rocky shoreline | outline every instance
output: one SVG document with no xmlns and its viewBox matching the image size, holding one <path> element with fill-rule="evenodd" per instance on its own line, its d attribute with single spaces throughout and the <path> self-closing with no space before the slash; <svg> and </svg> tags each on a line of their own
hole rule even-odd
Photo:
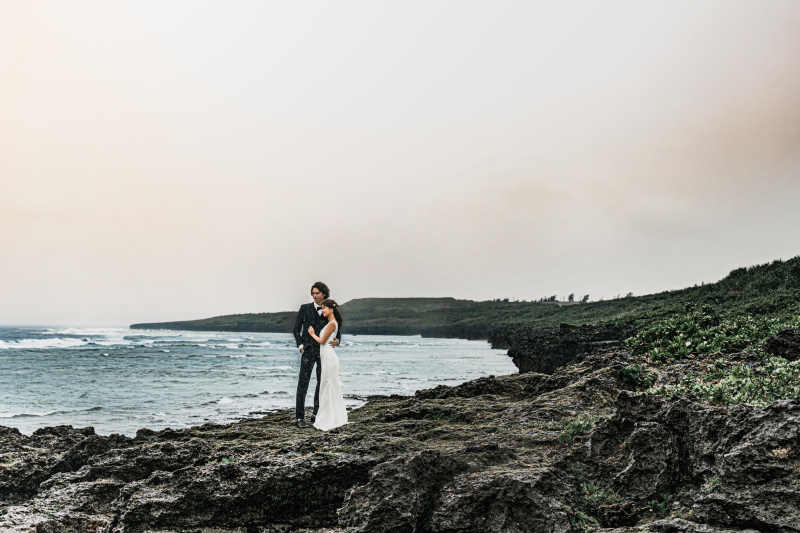
<svg viewBox="0 0 800 533">
<path fill-rule="evenodd" d="M 225 425 L 205 425 L 183 430 L 139 431 L 135 438 L 96 435 L 92 428 L 44 427 L 28 437 L 11 428 L 0 428 L 0 531 L 50 533 L 157 533 L 378 532 L 677 532 L 800 532 L 800 400 L 778 401 L 766 407 L 713 405 L 697 399 L 640 394 L 622 371 L 634 365 L 653 375 L 657 384 L 670 384 L 689 374 L 709 371 L 719 354 L 654 367 L 646 360 L 619 349 L 580 355 L 580 361 L 551 371 L 483 378 L 454 387 L 442 386 L 407 396 L 380 397 L 351 412 L 351 424 L 326 433 L 295 428 L 290 410 Z M 757 365 L 755 353 L 728 354 L 731 360 Z"/>
</svg>

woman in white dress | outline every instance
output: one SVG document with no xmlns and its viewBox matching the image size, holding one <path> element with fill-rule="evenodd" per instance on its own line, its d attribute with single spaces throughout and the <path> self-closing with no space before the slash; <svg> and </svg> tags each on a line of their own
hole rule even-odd
<svg viewBox="0 0 800 533">
<path fill-rule="evenodd" d="M 313 327 L 309 327 L 308 331 L 312 338 L 320 344 L 321 379 L 320 378 L 319 409 L 313 427 L 325 431 L 348 423 L 347 414 L 343 398 L 339 376 L 339 361 L 333 347 L 327 344 L 328 339 L 335 336 L 343 321 L 338 305 L 334 300 L 328 299 L 322 302 L 322 315 L 329 321 L 317 337 Z"/>
</svg>

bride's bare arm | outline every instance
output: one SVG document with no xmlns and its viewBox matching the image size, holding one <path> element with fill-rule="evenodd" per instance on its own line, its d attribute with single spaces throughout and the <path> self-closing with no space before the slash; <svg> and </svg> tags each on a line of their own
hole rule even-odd
<svg viewBox="0 0 800 533">
<path fill-rule="evenodd" d="M 323 335 L 321 338 L 316 335 L 314 331 L 313 327 L 309 327 L 308 331 L 311 337 L 317 342 L 321 345 L 327 342 L 335 328 L 329 328 L 327 324 L 323 329 L 322 333 Z"/>
</svg>

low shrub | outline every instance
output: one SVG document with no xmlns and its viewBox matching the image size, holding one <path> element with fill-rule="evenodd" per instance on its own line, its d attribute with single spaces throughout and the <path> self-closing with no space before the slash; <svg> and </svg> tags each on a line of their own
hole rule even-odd
<svg viewBox="0 0 800 533">
<path fill-rule="evenodd" d="M 570 518 L 571 524 L 575 530 L 581 533 L 588 533 L 601 527 L 596 519 L 580 511 L 576 511 Z"/>
<path fill-rule="evenodd" d="M 567 419 L 566 421 L 562 421 L 563 425 L 563 429 L 558 440 L 562 443 L 572 443 L 575 437 L 583 434 L 592 428 L 594 425 L 596 417 L 591 415 L 582 415 L 572 419 Z"/>
<path fill-rule="evenodd" d="M 655 381 L 653 376 L 645 371 L 638 365 L 629 365 L 620 371 L 622 381 L 630 384 L 638 390 L 645 390 L 651 387 Z"/>
<path fill-rule="evenodd" d="M 669 493 L 660 495 L 661 500 L 657 499 L 652 500 L 648 501 L 647 505 L 650 510 L 655 513 L 662 515 L 666 515 L 667 511 L 667 504 L 671 495 Z"/>
<path fill-rule="evenodd" d="M 646 328 L 633 337 L 627 339 L 626 343 L 634 355 L 648 354 L 653 362 L 667 362 L 702 353 L 731 353 L 755 348 L 764 343 L 767 338 L 785 328 L 800 326 L 800 316 L 794 315 L 788 318 L 762 318 L 758 319 L 748 315 L 740 315 L 725 319 L 721 319 L 713 307 L 705 304 L 699 312 L 692 303 L 686 305 L 684 313 L 671 316 Z"/>
<path fill-rule="evenodd" d="M 674 394 L 682 396 L 689 392 L 698 397 L 713 402 L 727 405 L 748 404 L 763 406 L 776 401 L 800 397 L 800 361 L 790 362 L 780 357 L 769 357 L 761 366 L 734 365 L 727 371 L 718 367 L 709 375 L 685 375 L 678 385 L 671 386 L 653 387 L 645 391 L 652 394 L 656 393 L 668 398 Z"/>
<path fill-rule="evenodd" d="M 582 482 L 582 488 L 584 492 L 584 498 L 596 506 L 617 503 L 623 500 L 619 495 L 604 487 L 599 482 Z"/>
<path fill-rule="evenodd" d="M 704 487 L 705 492 L 710 493 L 714 491 L 722 482 L 721 477 L 715 476 L 706 483 Z"/>
</svg>

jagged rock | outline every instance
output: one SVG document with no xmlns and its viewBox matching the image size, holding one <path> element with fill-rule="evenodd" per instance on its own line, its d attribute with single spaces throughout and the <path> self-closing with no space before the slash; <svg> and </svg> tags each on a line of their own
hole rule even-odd
<svg viewBox="0 0 800 533">
<path fill-rule="evenodd" d="M 624 340 L 635 333 L 634 329 L 618 325 L 596 326 L 589 325 L 577 326 L 562 324 L 559 329 L 544 331 L 528 331 L 521 329 L 508 339 L 510 347 L 508 354 L 521 373 L 532 372 L 551 374 L 558 368 L 578 363 L 590 355 L 614 349 L 621 349 L 624 345 Z"/>
<path fill-rule="evenodd" d="M 720 528 L 696 523 L 681 519 L 670 519 L 668 520 L 660 520 L 646 524 L 641 526 L 609 529 L 602 529 L 596 530 L 596 533 L 760 533 L 756 530 L 750 529 L 738 529 Z"/>
<path fill-rule="evenodd" d="M 660 366 L 624 351 L 584 355 L 580 362 L 544 373 L 491 376 L 456 386 L 420 391 L 414 396 L 379 397 L 350 413 L 351 424 L 326 433 L 296 429 L 293 412 L 283 411 L 226 425 L 209 424 L 183 430 L 139 431 L 135 438 L 96 435 L 91 428 L 49 427 L 28 436 L 0 426 L 0 531 L 12 533 L 206 533 L 213 531 L 245 533 L 346 532 L 526 533 L 600 530 L 619 533 L 691 533 L 800 532 L 800 400 L 776 402 L 766 407 L 719 407 L 691 397 L 665 399 L 657 395 L 634 394 L 622 379 L 622 369 L 633 364 L 665 384 L 690 373 L 708 373 L 718 355 Z M 753 359 L 750 353 L 725 355 L 732 362 Z"/>
<path fill-rule="evenodd" d="M 353 533 L 386 532 L 403 532 L 414 533 L 426 530 L 425 523 L 435 504 L 435 496 L 444 484 L 451 480 L 459 468 L 458 461 L 434 451 L 428 451 L 408 456 L 400 457 L 382 464 L 371 470 L 368 483 L 353 489 L 348 493 L 340 513 L 339 523 Z"/>
<path fill-rule="evenodd" d="M 713 407 L 683 398 L 664 399 L 656 395 L 635 395 L 622 391 L 616 401 L 617 412 L 614 418 L 600 421 L 583 446 L 581 458 L 605 473 L 611 487 L 625 499 L 637 503 L 640 508 L 666 494 L 690 509 L 696 521 L 713 525 L 743 529 L 752 528 L 765 531 L 800 531 L 800 479 L 797 461 L 800 456 L 796 448 L 800 438 L 800 400 L 780 401 L 765 407 L 742 405 L 730 407 Z"/>
<path fill-rule="evenodd" d="M 555 469 L 544 468 L 539 470 L 490 472 L 460 475 L 450 483 L 443 487 L 426 531 L 439 532 L 461 532 L 510 533 L 520 531 L 550 533 L 565 533 L 571 530 L 569 518 L 569 507 L 563 502 L 570 499 L 569 494 L 574 492 L 574 487 L 559 480 L 561 474 Z"/>
<path fill-rule="evenodd" d="M 784 329 L 768 339 L 764 345 L 765 351 L 773 355 L 779 356 L 791 361 L 795 361 L 800 359 L 800 329 L 791 328 L 789 329 Z"/>
</svg>

